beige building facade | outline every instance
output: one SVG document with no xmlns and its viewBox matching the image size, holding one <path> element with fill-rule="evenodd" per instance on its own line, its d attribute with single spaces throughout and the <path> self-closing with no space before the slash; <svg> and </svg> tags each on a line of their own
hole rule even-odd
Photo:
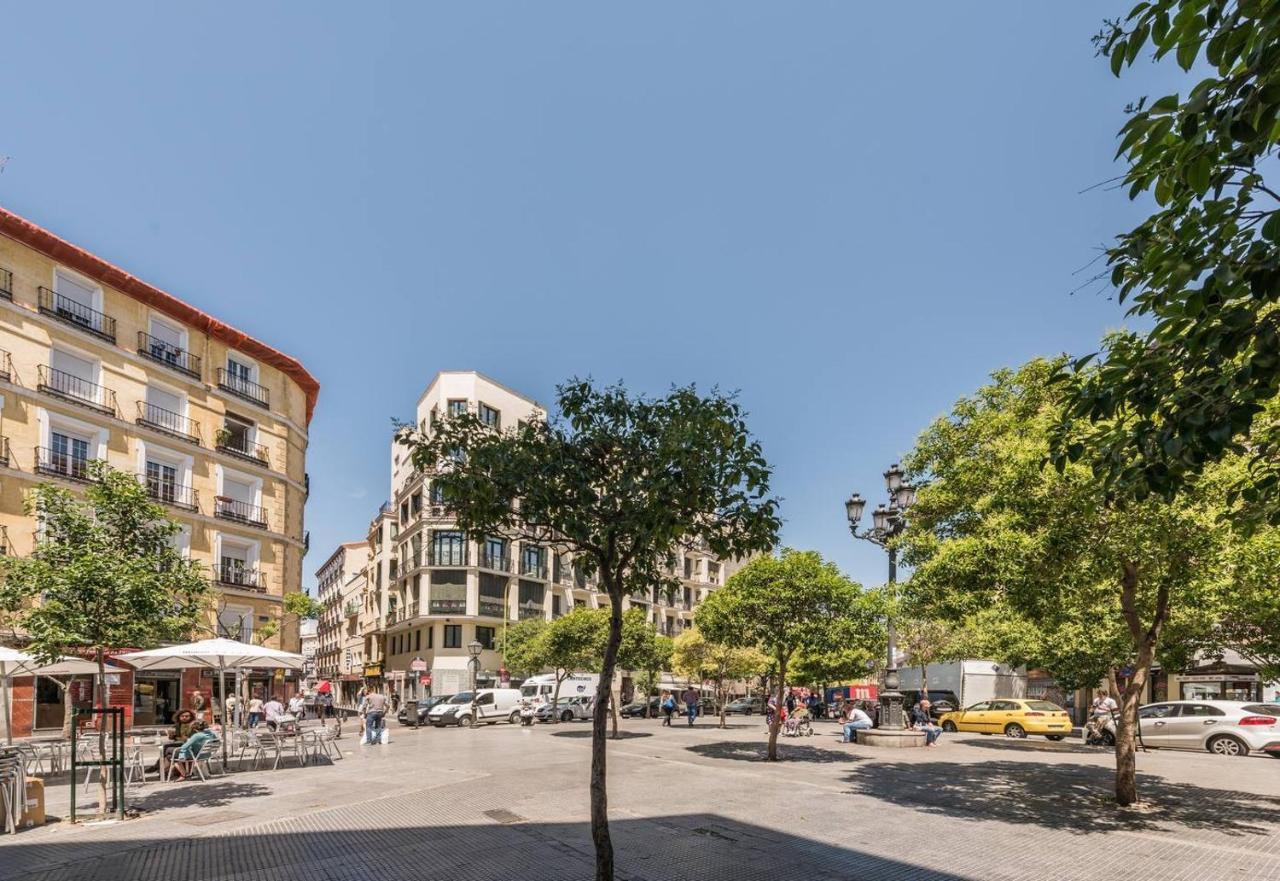
<svg viewBox="0 0 1280 881">
<path fill-rule="evenodd" d="M 301 589 L 303 557 L 308 548 L 303 516 L 309 489 L 305 463 L 309 423 L 320 386 L 298 361 L 14 214 L 0 208 L 0 544 L 4 553 L 27 555 L 34 545 L 35 523 L 23 510 L 30 489 L 44 482 L 83 488 L 91 460 L 134 474 L 184 528 L 177 542 L 184 553 L 207 566 L 218 599 L 207 629 L 246 640 L 265 625 L 280 627 L 266 644 L 298 651 L 298 624 L 282 612 L 283 597 Z"/>
<path fill-rule="evenodd" d="M 368 545 L 361 541 L 341 544 L 316 571 L 317 585 L 316 597 L 322 608 L 317 624 L 316 669 L 318 678 L 342 684 L 334 698 L 341 703 L 349 703 L 363 679 L 366 659 L 360 625 L 361 609 L 367 589 L 368 559 Z"/>
</svg>

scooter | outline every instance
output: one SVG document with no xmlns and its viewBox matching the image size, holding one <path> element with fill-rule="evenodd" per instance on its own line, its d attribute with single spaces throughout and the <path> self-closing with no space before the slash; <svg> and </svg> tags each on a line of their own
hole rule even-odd
<svg viewBox="0 0 1280 881">
<path fill-rule="evenodd" d="M 533 727 L 535 720 L 535 713 L 534 708 L 531 703 L 526 701 L 521 704 L 519 714 L 522 727 Z"/>
<path fill-rule="evenodd" d="M 1116 741 L 1117 722 L 1116 715 L 1113 711 L 1108 717 L 1092 717 L 1084 729 L 1084 740 L 1087 745 L 1096 746 L 1114 746 Z"/>
</svg>

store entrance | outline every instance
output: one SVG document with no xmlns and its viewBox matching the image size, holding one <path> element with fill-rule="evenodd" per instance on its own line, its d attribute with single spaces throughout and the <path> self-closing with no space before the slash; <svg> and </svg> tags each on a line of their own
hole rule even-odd
<svg viewBox="0 0 1280 881">
<path fill-rule="evenodd" d="M 150 674 L 138 673 L 135 677 L 134 710 L 134 725 L 140 727 L 169 725 L 173 724 L 176 714 L 181 707 L 181 681 L 179 675 Z"/>
</svg>

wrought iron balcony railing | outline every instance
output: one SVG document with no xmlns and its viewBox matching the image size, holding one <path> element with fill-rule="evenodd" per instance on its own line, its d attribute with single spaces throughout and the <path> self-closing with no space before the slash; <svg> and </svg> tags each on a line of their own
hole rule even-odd
<svg viewBox="0 0 1280 881">
<path fill-rule="evenodd" d="M 465 599 L 455 599 L 447 598 L 441 599 L 431 598 L 429 602 L 429 609 L 431 614 L 465 614 L 466 610 L 466 603 Z"/>
<path fill-rule="evenodd" d="M 37 365 L 37 390 L 112 416 L 117 412 L 115 392 L 70 373 L 45 365 Z"/>
<path fill-rule="evenodd" d="M 244 434 L 236 434 L 223 429 L 215 435 L 215 447 L 218 451 L 232 455 L 264 466 L 269 465 L 268 451 L 265 445 L 250 442 Z"/>
<path fill-rule="evenodd" d="M 136 423 L 198 445 L 201 443 L 199 423 L 176 413 L 144 401 L 137 403 L 138 413 Z"/>
<path fill-rule="evenodd" d="M 502 553 L 495 553 L 484 547 L 481 546 L 479 567 L 502 572 L 511 572 L 511 560 L 510 555 Z"/>
<path fill-rule="evenodd" d="M 12 272 L 7 269 L 0 268 L 0 297 L 12 301 L 13 295 Z"/>
<path fill-rule="evenodd" d="M 11 354 L 6 350 L 0 349 L 0 380 L 7 382 L 13 382 L 14 371 Z"/>
<path fill-rule="evenodd" d="M 261 507 L 257 506 L 225 496 L 216 496 L 215 501 L 215 517 L 260 528 L 267 528 L 267 519 L 265 510 Z"/>
<path fill-rule="evenodd" d="M 215 578 L 218 583 L 261 592 L 265 590 L 265 584 L 261 575 L 257 570 L 241 565 L 221 565 L 215 568 Z"/>
<path fill-rule="evenodd" d="M 138 353 L 158 363 L 197 379 L 201 379 L 201 361 L 200 357 L 140 330 L 138 336 Z"/>
<path fill-rule="evenodd" d="M 112 343 L 116 341 L 116 320 L 73 299 L 41 286 L 38 290 L 38 308 L 40 312 Z"/>
<path fill-rule="evenodd" d="M 469 565 L 468 547 L 464 544 L 461 545 L 429 546 L 428 555 L 428 565 L 435 567 L 456 567 Z"/>
<path fill-rule="evenodd" d="M 547 566 L 545 561 L 529 558 L 522 555 L 520 562 L 520 575 L 534 578 L 542 580 L 546 580 L 547 576 Z"/>
<path fill-rule="evenodd" d="M 37 447 L 35 460 L 37 473 L 55 476 L 81 481 L 88 481 L 92 479 L 90 472 L 89 465 L 93 460 L 86 456 L 77 456 L 66 452 L 44 447 Z"/>
<path fill-rule="evenodd" d="M 505 617 L 505 608 L 503 602 L 499 600 L 491 598 L 481 597 L 479 600 L 479 614 L 485 616 L 500 618 Z"/>
<path fill-rule="evenodd" d="M 142 478 L 148 494 L 153 499 L 169 505 L 190 511 L 198 511 L 198 493 L 193 487 L 180 485 L 166 481 L 144 476 Z"/>
<path fill-rule="evenodd" d="M 0 466 L 9 467 L 11 461 L 9 437 L 0 436 Z"/>
<path fill-rule="evenodd" d="M 269 408 L 269 390 L 263 386 L 232 373 L 220 366 L 217 370 L 217 384 L 220 389 L 236 396 L 265 408 Z"/>
</svg>

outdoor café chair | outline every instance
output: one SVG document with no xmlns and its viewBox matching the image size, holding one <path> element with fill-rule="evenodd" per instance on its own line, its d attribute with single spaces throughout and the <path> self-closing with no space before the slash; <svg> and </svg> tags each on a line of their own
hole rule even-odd
<svg viewBox="0 0 1280 881">
<path fill-rule="evenodd" d="M 218 757 L 221 746 L 220 741 L 215 738 L 205 742 L 196 755 L 192 763 L 196 773 L 202 781 L 207 781 L 209 777 L 213 775 L 215 766 L 213 760 Z M 174 760 L 169 763 L 167 780 L 171 782 L 177 779 L 176 774 L 176 767 L 178 763 L 177 752 L 174 752 Z"/>
</svg>

